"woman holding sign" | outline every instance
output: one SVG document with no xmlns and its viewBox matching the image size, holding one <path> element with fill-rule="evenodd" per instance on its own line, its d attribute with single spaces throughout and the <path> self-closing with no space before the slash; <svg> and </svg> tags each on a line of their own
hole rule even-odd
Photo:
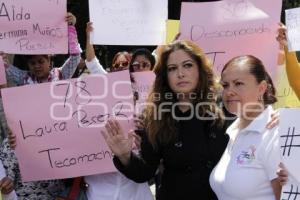
<svg viewBox="0 0 300 200">
<path fill-rule="evenodd" d="M 69 25 L 69 34 L 68 32 L 69 40 L 69 44 L 78 44 L 76 45 L 72 45 L 73 49 L 70 49 L 70 52 L 73 52 L 70 57 L 64 64 L 61 68 L 52 68 L 51 63 L 50 55 L 28 55 L 24 56 L 27 65 L 30 71 L 24 71 L 12 65 L 9 65 L 6 70 L 7 75 L 9 79 L 13 80 L 18 85 L 34 84 L 39 83 L 54 81 L 71 78 L 77 67 L 80 61 L 80 48 L 77 39 L 76 31 L 74 26 L 76 22 L 76 17 L 69 12 L 66 17 L 66 21 Z"/>
<path fill-rule="evenodd" d="M 288 79 L 291 87 L 292 87 L 296 94 L 299 100 L 300 100 L 300 65 L 298 62 L 297 57 L 295 52 L 290 52 L 288 51 L 287 42 L 286 31 L 286 27 L 282 25 L 280 25 L 278 32 L 279 33 L 277 39 L 281 46 L 282 45 L 284 47 L 286 58 L 286 70 Z"/>
<path fill-rule="evenodd" d="M 22 183 L 21 176 L 19 167 L 18 162 L 13 150 L 11 148 L 15 148 L 16 142 L 15 136 L 11 133 L 9 137 L 9 142 L 7 138 L 3 142 L 1 146 L 0 159 L 7 170 L 8 176 L 13 179 L 17 195 L 20 200 L 36 199 L 40 199 L 55 200 L 58 195 L 65 189 L 65 185 L 63 180 L 58 180 L 38 181 Z M 8 78 L 14 80 L 17 85 L 35 84 L 54 81 L 71 78 L 71 77 L 77 66 L 80 60 L 80 55 L 78 51 L 78 54 L 73 54 L 65 63 L 63 67 L 59 68 L 55 68 L 51 69 L 50 57 L 47 55 L 30 55 L 26 56 L 27 64 L 30 70 L 29 72 L 21 70 L 11 65 L 10 64 L 6 70 Z M 68 13 L 66 17 L 66 21 L 70 26 L 74 27 L 76 20 L 75 16 L 70 13 Z M 75 30 L 69 27 L 69 31 L 73 31 Z M 76 41 L 78 46 L 77 38 L 73 37 Z M 11 147 L 9 145 L 9 143 L 14 145 Z"/>
<path fill-rule="evenodd" d="M 278 126 L 271 129 L 266 129 L 266 124 L 270 121 L 273 110 L 271 105 L 277 101 L 275 94 L 275 89 L 273 83 L 262 62 L 253 56 L 240 56 L 232 59 L 226 64 L 221 73 L 221 81 L 224 90 L 222 96 L 226 109 L 231 113 L 239 116 L 226 131 L 230 138 L 229 142 L 221 159 L 210 175 L 210 183 L 219 200 L 247 199 L 258 200 L 279 200 L 281 192 L 280 182 L 277 177 L 277 171 L 280 161 L 280 151 Z"/>
<path fill-rule="evenodd" d="M 221 156 L 228 140 L 227 136 L 224 133 L 226 125 L 221 117 L 222 113 L 215 104 L 216 91 L 217 89 L 215 79 L 210 62 L 201 49 L 193 43 L 188 41 L 178 41 L 165 47 L 154 70 L 156 74 L 154 85 L 149 97 L 149 101 L 150 105 L 146 108 L 146 115 L 145 126 L 147 134 L 143 136 L 142 140 L 140 157 L 132 152 L 132 133 L 126 138 L 117 121 L 109 121 L 106 126 L 107 131 L 102 133 L 108 145 L 115 155 L 114 162 L 116 167 L 126 176 L 136 182 L 145 182 L 154 176 L 162 158 L 164 168 L 164 172 L 162 176 L 161 185 L 157 199 L 195 199 L 195 198 L 215 200 L 216 198 L 209 185 L 209 174 Z"/>
</svg>

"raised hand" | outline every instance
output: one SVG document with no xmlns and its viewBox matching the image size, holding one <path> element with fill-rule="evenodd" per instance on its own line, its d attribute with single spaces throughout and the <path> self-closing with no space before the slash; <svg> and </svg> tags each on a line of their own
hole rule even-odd
<svg viewBox="0 0 300 200">
<path fill-rule="evenodd" d="M 86 34 L 89 35 L 93 30 L 93 22 L 88 22 L 86 25 Z"/>
<path fill-rule="evenodd" d="M 70 25 L 75 25 L 76 23 L 76 18 L 72 13 L 68 12 L 65 18 L 65 21 Z"/>
<path fill-rule="evenodd" d="M 9 178 L 7 177 L 5 177 L 0 180 L 0 185 L 1 193 L 5 194 L 9 194 L 14 188 L 13 181 Z"/>
<path fill-rule="evenodd" d="M 278 180 L 281 186 L 285 185 L 287 183 L 288 179 L 288 172 L 283 163 L 280 163 L 279 165 L 279 169 L 277 170 Z"/>
<path fill-rule="evenodd" d="M 12 132 L 9 128 L 8 135 L 8 139 L 10 147 L 10 148 L 14 150 L 15 149 L 17 144 L 16 139 L 16 135 L 12 133 Z"/>
<path fill-rule="evenodd" d="M 277 40 L 280 44 L 281 45 L 284 47 L 288 46 L 287 45 L 287 41 L 286 30 L 287 30 L 284 24 L 280 23 L 279 22 L 278 35 L 276 39 L 277 39 Z"/>
<path fill-rule="evenodd" d="M 7 67 L 7 65 L 11 64 L 9 63 L 8 54 L 4 53 L 6 52 L 0 51 L 0 56 L 2 57 L 5 67 Z"/>
<path fill-rule="evenodd" d="M 127 138 L 125 135 L 119 123 L 115 120 L 108 120 L 107 124 L 105 125 L 106 131 L 101 131 L 102 134 L 107 144 L 111 150 L 120 160 L 124 165 L 128 164 L 130 159 L 132 147 L 133 145 L 133 137 L 132 133 L 129 133 Z"/>
</svg>

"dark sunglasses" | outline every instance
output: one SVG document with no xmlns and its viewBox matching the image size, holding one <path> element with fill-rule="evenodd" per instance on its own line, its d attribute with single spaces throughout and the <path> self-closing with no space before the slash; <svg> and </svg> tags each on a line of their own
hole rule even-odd
<svg viewBox="0 0 300 200">
<path fill-rule="evenodd" d="M 115 67 L 126 67 L 130 64 L 129 63 L 127 60 L 126 62 L 123 62 L 117 63 L 113 66 Z"/>
</svg>

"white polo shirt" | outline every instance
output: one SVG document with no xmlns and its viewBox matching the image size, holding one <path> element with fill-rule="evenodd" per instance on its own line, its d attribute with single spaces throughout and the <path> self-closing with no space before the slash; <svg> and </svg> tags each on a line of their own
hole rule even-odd
<svg viewBox="0 0 300 200">
<path fill-rule="evenodd" d="M 276 171 L 280 162 L 280 149 L 279 142 L 278 127 L 274 127 L 272 130 L 266 129 L 266 124 L 271 120 L 272 107 L 269 106 L 254 120 L 245 128 L 241 130 L 236 129 L 240 119 L 238 119 L 226 130 L 230 137 L 230 140 L 225 151 L 216 167 L 213 170 L 210 176 L 210 184 L 217 196 L 219 200 L 275 200 L 275 196 L 270 182 L 277 177 Z"/>
</svg>

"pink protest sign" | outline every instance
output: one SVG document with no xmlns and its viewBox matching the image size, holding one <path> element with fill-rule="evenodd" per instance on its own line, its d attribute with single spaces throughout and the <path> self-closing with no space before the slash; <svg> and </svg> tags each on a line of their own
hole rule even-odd
<svg viewBox="0 0 300 200">
<path fill-rule="evenodd" d="M 216 71 L 220 72 L 227 61 L 236 56 L 243 55 L 253 55 L 262 60 L 274 78 L 278 51 L 278 45 L 276 38 L 278 23 L 280 20 L 281 7 L 282 1 L 278 0 L 260 1 L 262 0 L 235 0 L 227 1 L 223 1 L 204 3 L 182 3 L 180 26 L 181 38 L 189 39 L 197 43 L 211 59 L 214 64 Z"/>
<path fill-rule="evenodd" d="M 0 85 L 3 85 L 7 83 L 6 77 L 4 64 L 3 59 L 0 55 Z"/>
<path fill-rule="evenodd" d="M 107 146 L 103 137 L 100 131 L 104 126 L 107 120 L 113 117 L 117 119 L 126 132 L 133 128 L 132 119 L 133 109 L 133 100 L 131 84 L 128 71 L 123 71 L 109 74 L 107 75 L 87 76 L 81 79 L 73 79 L 69 81 L 61 81 L 49 83 L 5 89 L 2 92 L 4 108 L 9 126 L 17 137 L 17 145 L 16 152 L 19 163 L 23 181 L 29 181 L 55 179 L 89 175 L 116 171 L 112 161 L 112 153 Z"/>
<path fill-rule="evenodd" d="M 7 53 L 20 54 L 64 54 L 68 53 L 67 23 L 65 21 L 65 17 L 67 12 L 66 7 L 66 0 L 38 0 L 40 1 L 32 0 L 4 0 L 0 2 L 0 51 L 3 51 Z"/>
<path fill-rule="evenodd" d="M 152 86 L 155 80 L 155 76 L 154 72 L 150 71 L 146 71 L 148 72 L 138 72 L 132 73 L 133 81 L 134 79 L 133 87 L 135 92 L 137 92 L 136 108 L 136 112 L 139 113 L 145 108 L 147 99 L 148 98 L 148 94 L 151 92 Z"/>
</svg>

